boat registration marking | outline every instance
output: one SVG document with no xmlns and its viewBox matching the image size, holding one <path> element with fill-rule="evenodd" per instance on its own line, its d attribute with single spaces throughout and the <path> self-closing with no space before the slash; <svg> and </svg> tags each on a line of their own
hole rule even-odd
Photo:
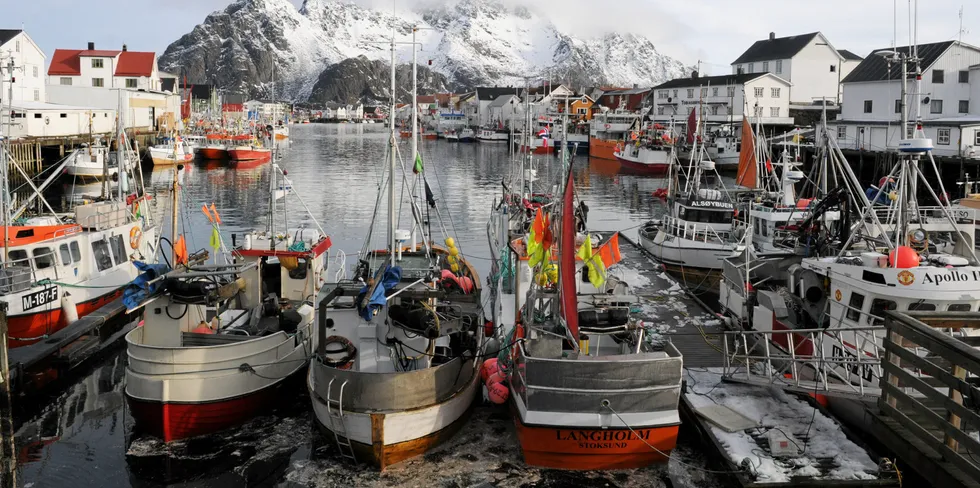
<svg viewBox="0 0 980 488">
<path fill-rule="evenodd" d="M 23 310 L 29 310 L 58 300 L 58 287 L 47 287 L 45 289 L 22 296 L 22 304 Z"/>
</svg>

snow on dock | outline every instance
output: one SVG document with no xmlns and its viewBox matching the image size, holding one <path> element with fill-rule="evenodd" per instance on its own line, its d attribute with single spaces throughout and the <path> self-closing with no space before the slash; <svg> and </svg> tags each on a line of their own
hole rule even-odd
<svg viewBox="0 0 980 488">
<path fill-rule="evenodd" d="M 725 406 L 755 422 L 757 426 L 731 433 L 709 421 L 700 421 L 730 466 L 744 468 L 750 477 L 749 483 L 781 483 L 792 484 L 802 481 L 817 482 L 846 482 L 849 486 L 866 484 L 878 486 L 892 483 L 891 472 L 880 473 L 878 465 L 864 449 L 850 440 L 836 421 L 802 399 L 777 389 L 723 382 L 721 368 L 689 369 L 685 371 L 687 387 L 681 401 L 692 411 L 715 405 Z M 770 430 L 785 443 L 782 448 L 788 455 L 774 456 L 770 444 Z"/>
</svg>

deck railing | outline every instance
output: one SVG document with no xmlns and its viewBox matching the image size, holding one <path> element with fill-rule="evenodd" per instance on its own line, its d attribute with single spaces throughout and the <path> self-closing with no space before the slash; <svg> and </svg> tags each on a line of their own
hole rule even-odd
<svg viewBox="0 0 980 488">
<path fill-rule="evenodd" d="M 944 459 L 962 470 L 975 480 L 980 480 L 980 441 L 976 438 L 980 424 L 980 390 L 974 381 L 980 376 L 980 351 L 960 338 L 943 333 L 942 329 L 966 330 L 973 331 L 980 329 L 980 314 L 968 312 L 920 312 L 906 313 L 888 312 L 885 319 L 886 338 L 883 342 L 885 354 L 882 366 L 884 373 L 880 380 L 881 396 L 877 404 L 883 414 L 894 419 L 912 435 L 939 453 Z"/>
<path fill-rule="evenodd" d="M 731 240 L 731 236 L 730 232 L 724 231 L 716 231 L 712 226 L 702 223 L 685 221 L 669 216 L 665 216 L 662 221 L 663 227 L 665 231 L 669 235 L 698 242 L 711 243 L 722 245 L 728 244 Z"/>
</svg>

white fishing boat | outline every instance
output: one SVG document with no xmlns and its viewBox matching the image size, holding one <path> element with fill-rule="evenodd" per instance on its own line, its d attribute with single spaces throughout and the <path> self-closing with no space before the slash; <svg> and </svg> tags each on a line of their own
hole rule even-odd
<svg viewBox="0 0 980 488">
<path fill-rule="evenodd" d="M 499 127 L 485 127 L 478 130 L 476 134 L 476 139 L 482 143 L 505 143 L 509 141 L 509 132 L 501 126 Z"/>
<path fill-rule="evenodd" d="M 673 147 L 664 143 L 660 136 L 656 134 L 652 137 L 644 134 L 635 140 L 618 145 L 614 154 L 616 160 L 620 162 L 623 168 L 641 173 L 666 173 L 671 163 L 670 156 Z"/>
<path fill-rule="evenodd" d="M 73 177 L 85 180 L 100 180 L 106 177 L 113 178 L 118 178 L 118 168 L 116 155 L 99 139 L 90 144 L 82 145 L 67 156 L 67 163 L 65 167 L 65 173 Z"/>
<path fill-rule="evenodd" d="M 303 373 L 316 346 L 314 298 L 319 291 L 331 241 L 317 225 L 317 229 L 285 229 L 272 226 L 264 231 L 244 234 L 242 245 L 226 252 L 217 227 L 220 219 L 213 205 L 205 211 L 214 228 L 213 251 L 229 259 L 214 261 L 227 264 L 207 264 L 207 255 L 188 256 L 178 243 L 173 256 L 174 272 L 163 266 L 150 267 L 126 292 L 124 299 L 128 307 L 146 306 L 144 324 L 127 334 L 126 396 L 138 429 L 168 442 L 211 433 L 239 425 L 274 404 L 291 377 Z M 276 200 L 270 195 L 270 225 L 277 217 Z M 273 170 L 271 191 L 276 186 L 278 168 Z"/>
<path fill-rule="evenodd" d="M 151 146 L 147 150 L 154 165 L 164 166 L 189 163 L 193 160 L 194 156 L 188 153 L 180 136 L 174 135 L 169 143 Z"/>
<path fill-rule="evenodd" d="M 396 172 L 396 134 L 393 128 L 389 134 L 388 195 L 388 232 L 384 250 L 373 250 L 369 232 L 353 274 L 347 275 L 343 265 L 328 274 L 338 282 L 326 285 L 327 294 L 319 302 L 319 343 L 307 380 L 317 426 L 336 444 L 340 454 L 351 460 L 385 467 L 422 454 L 450 437 L 461 426 L 480 389 L 478 369 L 483 327 L 480 280 L 451 237 L 446 236 L 444 249 L 433 245 L 422 219 L 423 209 L 411 199 L 411 230 L 396 230 L 396 182 L 402 178 Z M 416 168 L 417 188 L 427 187 L 420 163 Z M 396 94 L 394 72 L 394 44 L 392 40 L 392 65 L 391 92 Z M 417 140 L 413 136 L 411 158 L 419 162 Z M 413 109 L 412 135 L 416 135 L 417 111 Z M 446 234 L 446 226 L 436 214 L 440 229 Z M 430 208 L 437 202 L 425 196 Z"/>
</svg>

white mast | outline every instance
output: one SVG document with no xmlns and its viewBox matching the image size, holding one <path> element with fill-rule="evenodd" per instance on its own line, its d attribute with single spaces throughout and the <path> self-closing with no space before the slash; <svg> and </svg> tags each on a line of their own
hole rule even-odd
<svg viewBox="0 0 980 488">
<path fill-rule="evenodd" d="M 418 155 L 418 138 L 417 85 L 417 53 L 416 38 L 417 26 L 413 26 L 412 29 L 412 131 L 411 160 L 410 164 L 414 164 Z"/>
<path fill-rule="evenodd" d="M 12 54 L 8 56 L 7 68 L 8 86 L 7 109 L 0 111 L 0 124 L 4 124 L 2 114 L 7 113 L 7 121 L 4 127 L 4 144 L 0 145 L 0 177 L 2 177 L 2 195 L 0 195 L 2 203 L 4 234 L 4 253 L 3 266 L 7 268 L 9 260 L 8 256 L 10 244 L 9 227 L 11 219 L 10 214 L 9 171 L 9 163 L 7 159 L 7 149 L 10 139 L 10 128 L 13 122 L 12 117 L 12 93 L 14 62 Z M 2 97 L 2 83 L 0 83 L 0 97 Z M 2 109 L 2 103 L 0 103 L 0 109 Z"/>
<path fill-rule="evenodd" d="M 389 244 L 389 252 L 393 265 L 396 256 L 395 225 L 395 201 L 394 182 L 396 167 L 396 150 L 395 131 L 394 124 L 390 123 L 389 152 L 390 157 L 389 166 L 388 201 L 389 234 L 388 238 Z M 392 28 L 391 49 L 391 83 L 390 87 L 391 103 L 390 110 L 392 121 L 395 113 L 396 96 L 395 61 L 395 27 L 393 22 Z"/>
</svg>

